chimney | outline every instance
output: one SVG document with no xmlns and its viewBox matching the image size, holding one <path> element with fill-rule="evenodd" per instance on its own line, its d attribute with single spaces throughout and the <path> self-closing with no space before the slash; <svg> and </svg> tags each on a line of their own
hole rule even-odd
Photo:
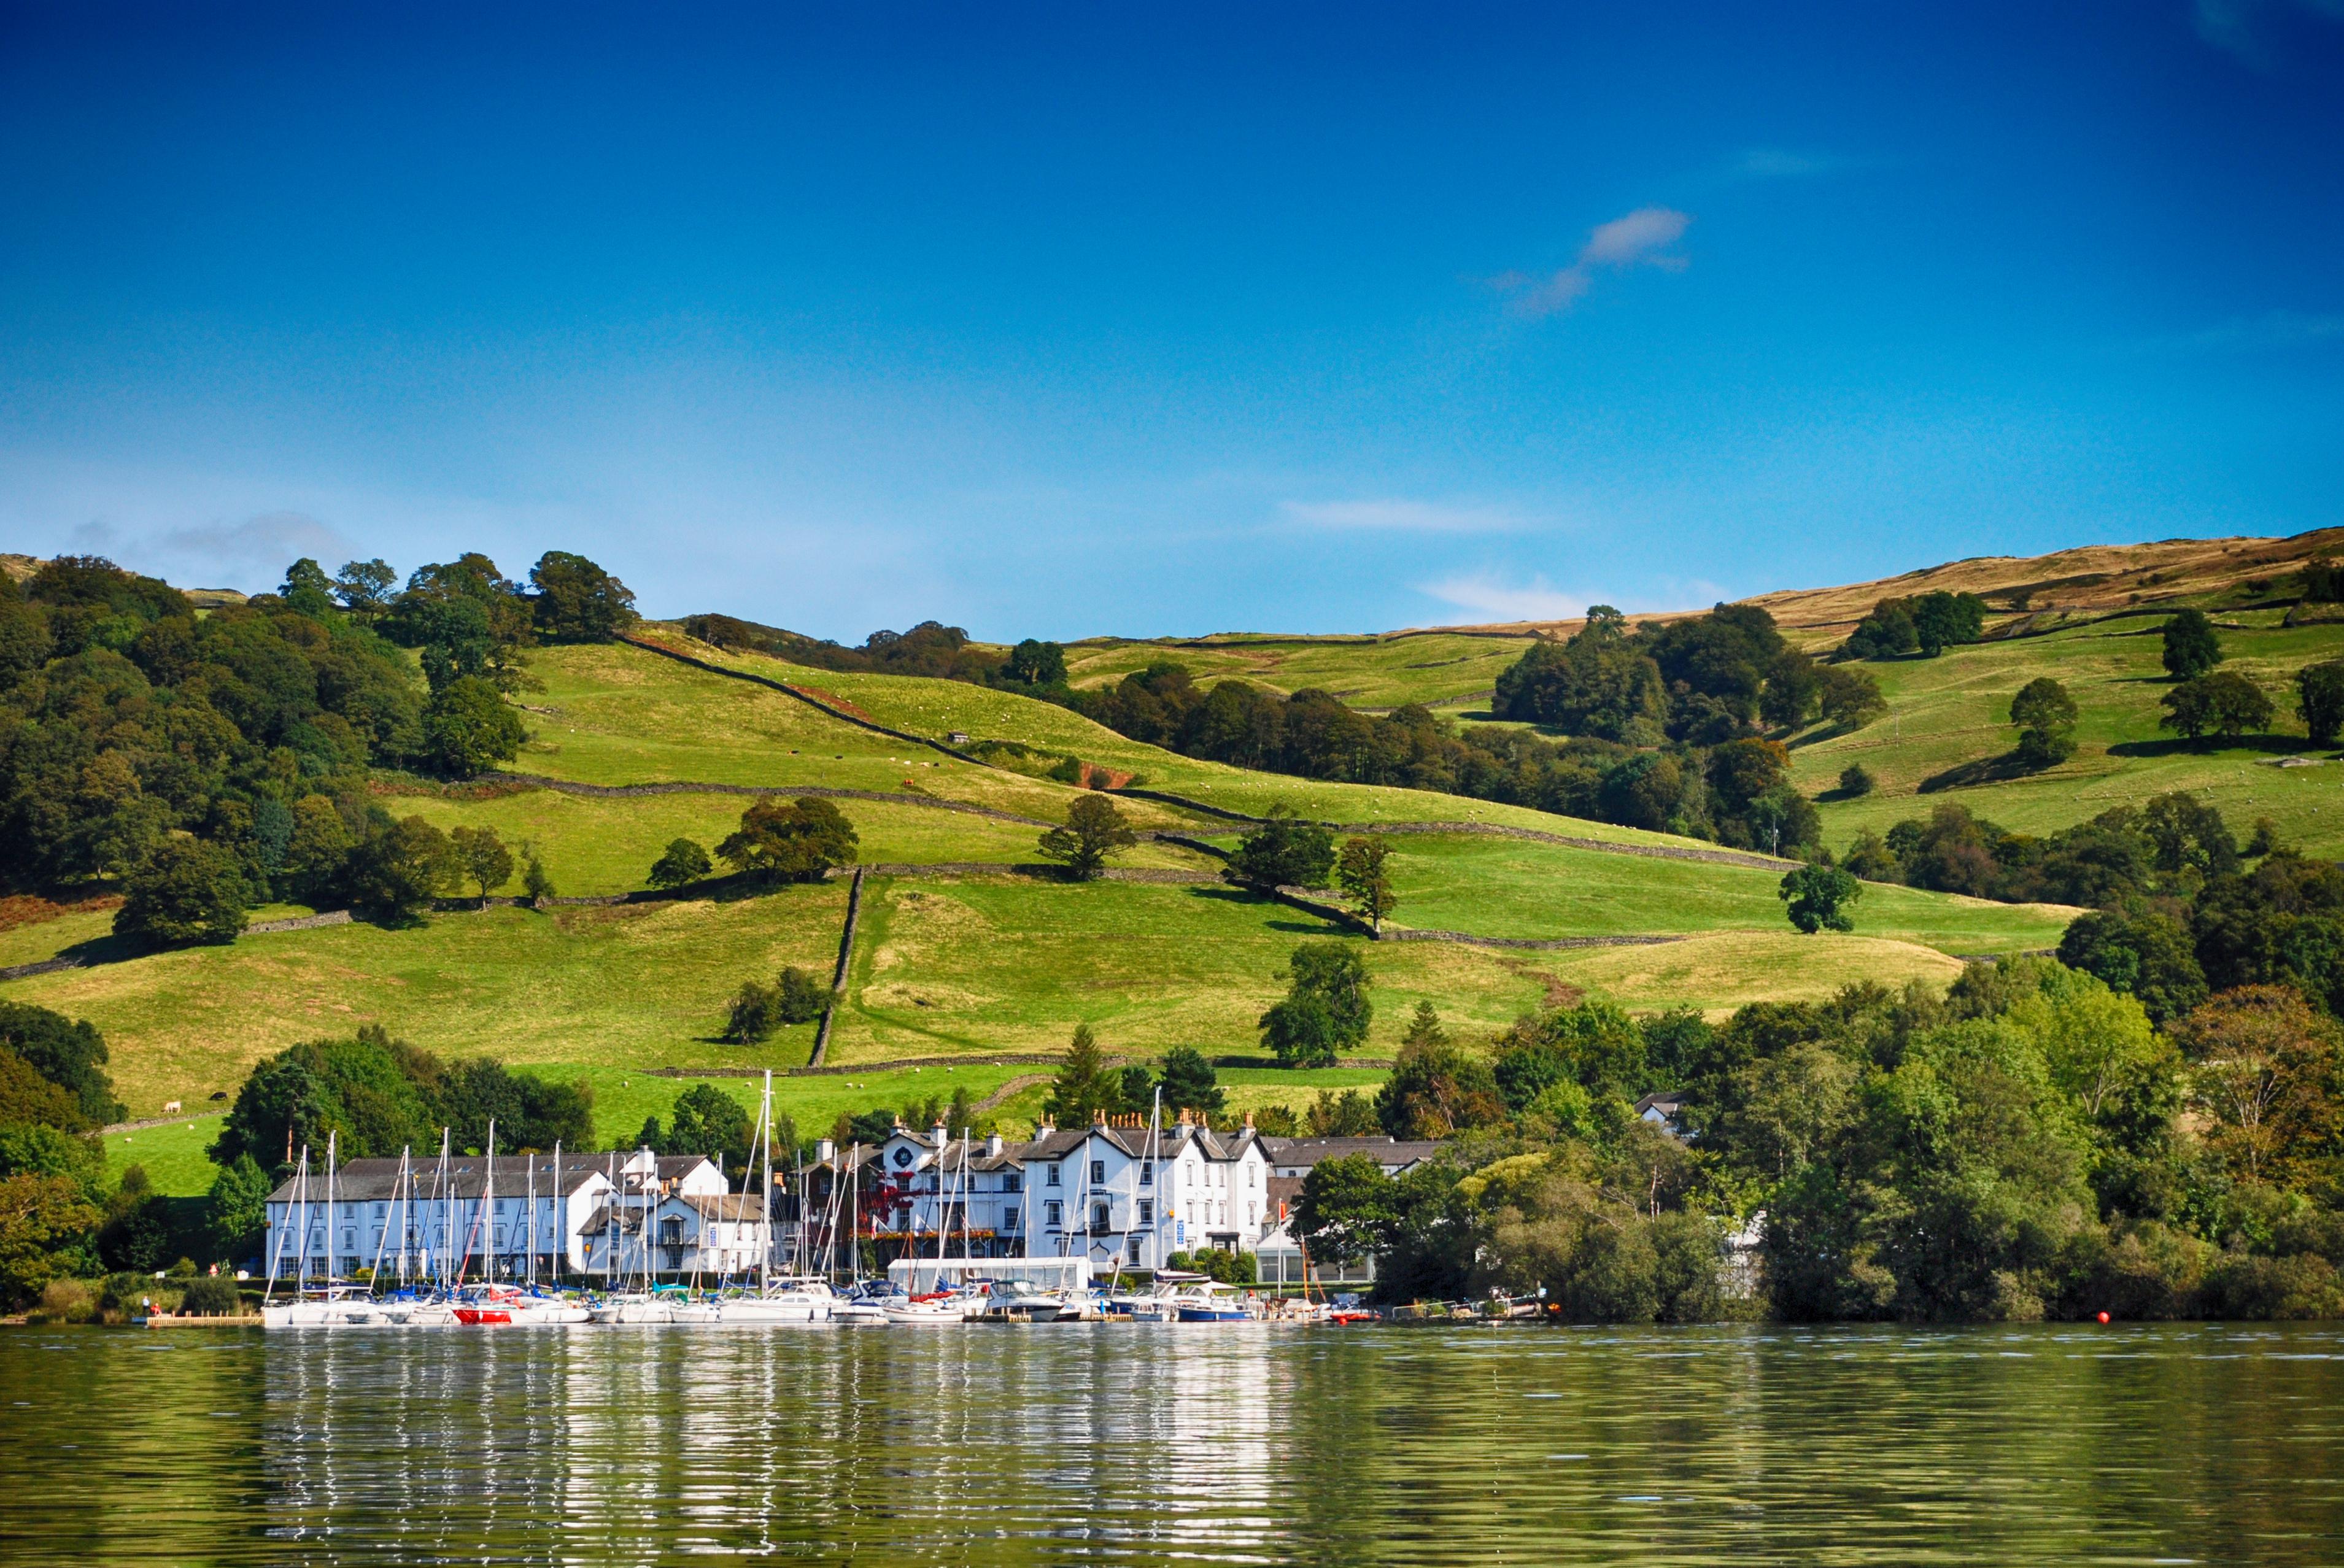
<svg viewBox="0 0 2344 1568">
<path fill-rule="evenodd" d="M 1056 1130 L 1054 1116 L 1046 1110 L 1041 1116 L 1037 1125 L 1037 1138 L 1050 1134 Z"/>
<path fill-rule="evenodd" d="M 828 1138 L 817 1139 L 816 1148 L 817 1163 L 829 1163 L 834 1159 L 836 1153 L 836 1147 L 834 1140 Z"/>
<path fill-rule="evenodd" d="M 1243 1125 L 1246 1130 L 1250 1131 L 1254 1128 L 1254 1113 L 1250 1111 L 1246 1111 L 1243 1118 Z"/>
<path fill-rule="evenodd" d="M 1005 1143 L 1003 1136 L 996 1131 L 988 1137 L 986 1148 L 988 1157 L 997 1158 L 1004 1152 Z"/>
<path fill-rule="evenodd" d="M 943 1121 L 939 1120 L 931 1129 L 933 1140 L 940 1154 L 945 1148 L 949 1139 L 949 1132 Z"/>
</svg>

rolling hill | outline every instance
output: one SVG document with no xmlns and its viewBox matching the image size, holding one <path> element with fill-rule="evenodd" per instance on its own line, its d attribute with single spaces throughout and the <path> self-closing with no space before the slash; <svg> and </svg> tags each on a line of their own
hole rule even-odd
<svg viewBox="0 0 2344 1568">
<path fill-rule="evenodd" d="M 828 971 L 848 899 L 841 881 L 753 896 L 642 898 L 645 869 L 672 837 L 715 843 L 758 792 L 831 794 L 857 827 L 867 876 L 861 925 L 823 1075 L 787 1077 L 783 1104 L 804 1123 L 964 1084 L 1013 1120 L 1039 1108 L 1036 1075 L 1077 1019 L 1090 1022 L 1113 1055 L 1144 1059 L 1178 1044 L 1245 1058 L 1291 947 L 1306 939 L 1358 943 L 1374 976 L 1378 1017 L 1360 1061 L 1328 1075 L 1233 1067 L 1239 1105 L 1300 1104 L 1331 1083 L 1373 1083 L 1414 1003 L 1430 1000 L 1462 1038 L 1481 1037 L 1541 1002 L 1593 992 L 1641 1009 L 1821 996 L 1852 979 L 1944 981 L 1965 957 L 2049 946 L 2074 911 L 1871 886 L 1853 936 L 1797 936 L 1782 921 L 1778 866 L 1688 840 L 1444 794 L 1305 780 L 1202 762 L 1125 738 L 1064 708 L 967 683 L 823 670 L 693 642 L 676 623 L 647 623 L 637 642 L 542 648 L 532 654 L 528 743 L 507 772 L 469 786 L 386 777 L 376 786 L 391 811 L 535 844 L 564 896 L 634 901 L 443 911 L 409 931 L 353 924 L 252 933 L 231 946 L 134 956 L 115 947 L 103 906 L 0 929 L 0 966 L 81 959 L 0 990 L 98 1024 L 134 1116 L 229 1092 L 255 1059 L 290 1042 L 375 1023 L 441 1053 L 478 1053 L 595 1084 L 606 1133 L 660 1111 L 692 1076 L 803 1068 L 811 1025 L 748 1048 L 718 1038 L 727 996 L 785 963 Z M 1762 597 L 1787 627 L 1824 645 L 1882 594 L 1959 586 L 1995 604 L 1984 642 L 1875 665 L 1890 712 L 1863 730 L 1791 736 L 1793 776 L 1818 802 L 1834 844 L 1952 799 L 2011 827 L 2039 833 L 2167 789 L 2187 789 L 2324 854 L 2344 853 L 2344 804 L 2334 766 L 2264 766 L 2303 750 L 2299 729 L 2229 749 L 2177 746 L 2157 732 L 2158 622 L 2183 602 L 2215 610 L 2233 667 L 2277 693 L 2301 663 L 2344 654 L 2344 628 L 2293 602 L 2289 575 L 2343 533 L 2295 540 L 2189 541 L 1961 562 L 1880 582 Z M 1068 648 L 1071 678 L 1095 685 L 1163 659 L 1284 692 L 1318 685 L 1364 709 L 1420 701 L 1472 721 L 1500 670 L 1558 622 L 1343 638 L 1224 636 L 1177 642 L 1098 640 Z M 1392 829 L 1400 939 L 1374 941 L 1325 915 L 1220 886 L 1214 851 L 1275 804 L 1318 820 Z M 1065 756 L 1123 792 L 1123 809 L 1148 835 L 1104 882 L 1071 885 L 1039 873 L 1034 840 L 1082 791 L 1046 774 Z M 2009 693 L 2046 673 L 2069 685 L 2082 711 L 2077 755 L 2047 774 L 2001 776 Z M 199 1176 L 204 1122 L 117 1133 L 115 1154 Z M 1870 795 L 1837 798 L 1839 770 L 1860 760 L 1880 781 Z M 746 1095 L 753 1077 L 712 1078 Z"/>
</svg>

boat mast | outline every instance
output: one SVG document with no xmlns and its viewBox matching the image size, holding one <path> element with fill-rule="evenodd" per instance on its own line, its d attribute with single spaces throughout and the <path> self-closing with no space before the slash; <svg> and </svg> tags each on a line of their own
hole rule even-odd
<svg viewBox="0 0 2344 1568">
<path fill-rule="evenodd" d="M 770 1290 L 770 1264 L 773 1249 L 773 1214 L 774 1207 L 772 1168 L 772 1139 L 773 1128 L 771 1068 L 764 1072 L 763 1117 L 764 1134 L 762 1171 L 764 1243 L 760 1252 L 759 1284 L 761 1296 Z M 799 1223 L 802 1230 L 803 1219 L 803 1213 Z"/>
<path fill-rule="evenodd" d="M 338 1129 L 329 1130 L 329 1140 L 326 1161 L 327 1200 L 326 1205 L 326 1237 L 328 1245 L 326 1276 L 326 1284 L 329 1289 L 334 1283 L 338 1270 L 338 1259 L 334 1228 L 337 1222 L 335 1209 L 336 1183 L 335 1161 L 338 1144 Z"/>
<path fill-rule="evenodd" d="M 527 1283 L 532 1293 L 535 1290 L 538 1234 L 535 1176 L 538 1160 L 532 1152 L 526 1157 L 527 1187 L 527 1247 L 524 1270 Z"/>
<path fill-rule="evenodd" d="M 371 1272 L 370 1288 L 379 1283 L 384 1249 L 389 1236 L 389 1213 L 397 1211 L 399 1194 L 399 1177 L 395 1176 L 392 1198 L 388 1206 L 385 1227 L 378 1239 L 378 1249 Z M 407 1150 L 403 1148 L 399 1171 L 399 1176 L 403 1176 L 407 1161 Z"/>
<path fill-rule="evenodd" d="M 300 1207 L 299 1251 L 297 1258 L 297 1296 L 306 1293 L 307 1265 L 309 1252 L 308 1169 L 308 1147 L 304 1143 L 301 1148 L 298 1190 Z"/>
<path fill-rule="evenodd" d="M 450 1189 L 450 1169 L 451 1129 L 443 1126 L 442 1146 L 435 1176 L 438 1218 L 437 1244 L 432 1252 L 432 1278 L 444 1289 L 448 1280 L 445 1254 L 453 1229 Z"/>
<path fill-rule="evenodd" d="M 559 1222 L 555 1229 L 561 1243 L 561 1252 L 553 1255 L 552 1281 L 558 1290 L 561 1282 L 562 1254 L 566 1254 L 568 1239 L 566 1205 L 563 1200 L 561 1140 L 557 1138 L 551 1172 L 551 1185 L 549 1200 L 553 1204 Z M 536 1211 L 532 1203 L 532 1215 Z"/>
</svg>

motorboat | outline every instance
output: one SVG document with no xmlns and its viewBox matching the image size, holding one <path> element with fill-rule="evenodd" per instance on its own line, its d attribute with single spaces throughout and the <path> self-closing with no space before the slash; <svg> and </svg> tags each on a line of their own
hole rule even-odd
<svg viewBox="0 0 2344 1568">
<path fill-rule="evenodd" d="M 1047 1322 L 1076 1320 L 1086 1316 L 1085 1302 L 1063 1291 L 1050 1290 L 1030 1280 L 1014 1278 L 990 1282 L 979 1315 L 986 1321 Z"/>
<path fill-rule="evenodd" d="M 1177 1320 L 1184 1323 L 1248 1321 L 1255 1316 L 1248 1301 L 1230 1285 L 1216 1281 L 1183 1285 L 1175 1295 L 1174 1301 Z"/>
<path fill-rule="evenodd" d="M 812 1278 L 793 1277 L 772 1280 L 761 1290 L 725 1296 L 718 1300 L 719 1320 L 730 1324 L 828 1322 L 841 1300 L 825 1281 Z"/>
</svg>

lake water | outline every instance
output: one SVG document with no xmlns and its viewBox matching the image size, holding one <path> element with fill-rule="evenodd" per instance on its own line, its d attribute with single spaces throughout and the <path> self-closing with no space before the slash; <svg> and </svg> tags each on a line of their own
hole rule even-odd
<svg viewBox="0 0 2344 1568">
<path fill-rule="evenodd" d="M 601 1329 L 275 1334 L 255 1330 L 0 1330 L 0 1402 L 10 1475 L 0 1505 L 0 1561 L 45 1563 L 658 1563 L 713 1555 L 878 1563 L 2337 1563 L 2344 1560 L 2344 1325 L 2039 1327 L 1938 1330 L 1378 1329 L 1066 1325 L 1046 1328 L 761 1331 Z"/>
</svg>

